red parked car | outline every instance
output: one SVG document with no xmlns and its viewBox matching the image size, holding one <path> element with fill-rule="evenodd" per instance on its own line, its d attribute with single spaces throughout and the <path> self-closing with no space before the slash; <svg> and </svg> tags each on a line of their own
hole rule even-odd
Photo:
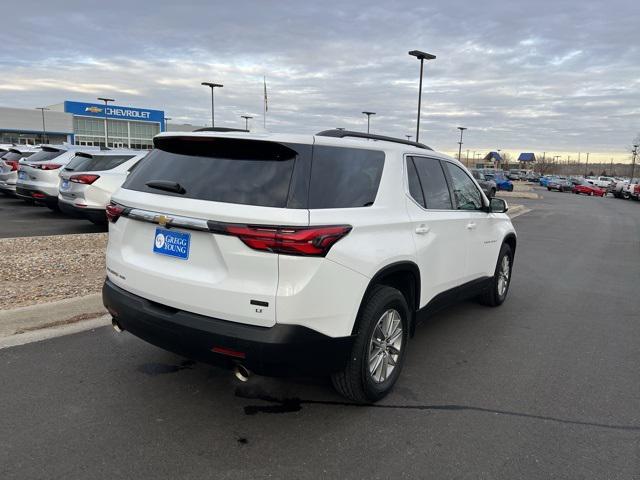
<svg viewBox="0 0 640 480">
<path fill-rule="evenodd" d="M 607 194 L 607 190 L 598 187 L 586 182 L 584 182 L 573 186 L 572 192 L 576 194 L 586 194 L 591 196 L 595 195 L 598 196 L 603 197 Z"/>
</svg>

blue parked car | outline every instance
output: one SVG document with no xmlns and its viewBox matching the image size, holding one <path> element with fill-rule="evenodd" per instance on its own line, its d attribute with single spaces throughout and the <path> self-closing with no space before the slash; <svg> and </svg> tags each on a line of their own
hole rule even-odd
<svg viewBox="0 0 640 480">
<path fill-rule="evenodd" d="M 540 186 L 544 187 L 548 187 L 548 185 L 549 181 L 557 179 L 557 177 L 552 175 L 547 175 L 549 176 L 544 176 L 540 178 L 539 182 Z"/>
<path fill-rule="evenodd" d="M 500 173 L 495 173 L 485 172 L 485 177 L 489 180 L 493 180 L 496 184 L 497 189 L 507 191 L 513 191 L 513 183 L 502 174 Z"/>
</svg>

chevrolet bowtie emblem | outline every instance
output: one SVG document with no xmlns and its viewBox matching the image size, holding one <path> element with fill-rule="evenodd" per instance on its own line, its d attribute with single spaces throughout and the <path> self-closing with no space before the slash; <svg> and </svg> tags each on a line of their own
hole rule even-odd
<svg viewBox="0 0 640 480">
<path fill-rule="evenodd" d="M 159 225 L 164 226 L 168 225 L 173 219 L 164 215 L 160 215 L 156 216 L 155 220 Z"/>
</svg>

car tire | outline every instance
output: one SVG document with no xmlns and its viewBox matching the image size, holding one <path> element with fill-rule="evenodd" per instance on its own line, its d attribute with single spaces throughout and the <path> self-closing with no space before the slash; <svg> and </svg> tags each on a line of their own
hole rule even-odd
<svg viewBox="0 0 640 480">
<path fill-rule="evenodd" d="M 546 190 L 551 191 L 551 188 L 549 187 L 546 188 L 548 189 Z"/>
<path fill-rule="evenodd" d="M 388 394 L 399 377 L 404 361 L 408 339 L 410 312 L 404 295 L 398 290 L 389 286 L 377 285 L 368 295 L 360 311 L 358 321 L 358 332 L 348 362 L 343 370 L 332 375 L 332 383 L 339 394 L 358 403 L 368 404 L 379 400 Z M 393 330 L 385 332 L 378 327 L 383 326 L 388 325 L 395 326 Z M 375 367 L 374 361 L 380 363 Z M 391 371 L 385 370 L 392 366 Z M 387 343 L 389 339 L 395 341 Z"/>
<path fill-rule="evenodd" d="M 501 247 L 495 271 L 489 287 L 478 299 L 481 304 L 494 307 L 502 304 L 505 300 L 509 291 L 513 262 L 513 253 L 511 247 L 505 243 Z"/>
<path fill-rule="evenodd" d="M 60 208 L 57 202 L 55 203 L 47 203 L 45 204 L 47 208 L 54 212 L 59 212 L 60 210 Z"/>
</svg>

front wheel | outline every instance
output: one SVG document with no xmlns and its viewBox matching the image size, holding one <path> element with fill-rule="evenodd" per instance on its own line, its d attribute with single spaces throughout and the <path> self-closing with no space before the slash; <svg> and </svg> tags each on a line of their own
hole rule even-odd
<svg viewBox="0 0 640 480">
<path fill-rule="evenodd" d="M 336 390 L 343 396 L 359 403 L 371 403 L 381 399 L 389 393 L 399 376 L 404 362 L 409 326 L 409 309 L 405 297 L 395 288 L 379 285 L 368 295 L 362 308 L 358 320 L 358 333 L 348 362 L 343 370 L 332 375 L 332 382 Z"/>
<path fill-rule="evenodd" d="M 480 303 L 489 306 L 499 306 L 504 302 L 507 296 L 510 284 L 513 262 L 513 253 L 511 247 L 506 243 L 502 245 L 498 258 L 496 268 L 489 287 L 479 298 Z"/>
</svg>

